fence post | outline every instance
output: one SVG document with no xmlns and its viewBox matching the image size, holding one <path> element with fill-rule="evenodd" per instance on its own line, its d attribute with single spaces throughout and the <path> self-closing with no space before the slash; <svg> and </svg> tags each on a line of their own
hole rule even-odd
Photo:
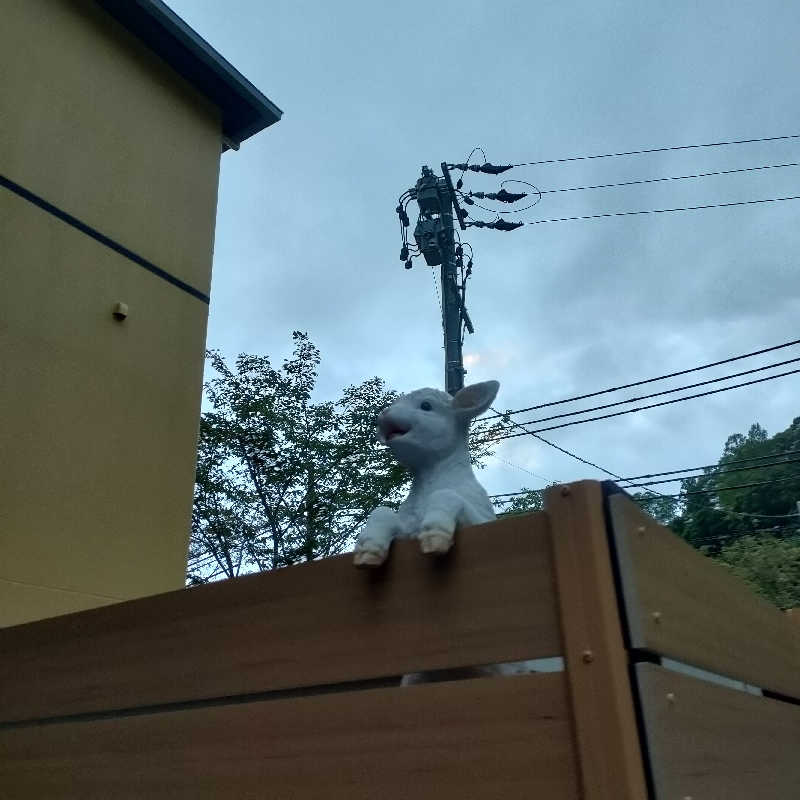
<svg viewBox="0 0 800 800">
<path fill-rule="evenodd" d="M 623 639 L 604 515 L 601 484 L 594 481 L 581 482 L 554 487 L 545 493 L 545 509 L 550 517 L 559 608 L 561 615 L 567 678 L 570 691 L 583 794 L 585 800 L 646 800 L 647 790 L 627 660 Z"/>
</svg>

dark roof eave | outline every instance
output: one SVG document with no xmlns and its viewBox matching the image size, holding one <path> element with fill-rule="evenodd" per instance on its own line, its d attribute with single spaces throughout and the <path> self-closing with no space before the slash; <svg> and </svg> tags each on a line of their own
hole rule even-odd
<svg viewBox="0 0 800 800">
<path fill-rule="evenodd" d="M 222 135 L 234 146 L 258 132 L 280 120 L 283 112 L 167 6 L 160 0 L 94 0 L 222 111 Z"/>
</svg>

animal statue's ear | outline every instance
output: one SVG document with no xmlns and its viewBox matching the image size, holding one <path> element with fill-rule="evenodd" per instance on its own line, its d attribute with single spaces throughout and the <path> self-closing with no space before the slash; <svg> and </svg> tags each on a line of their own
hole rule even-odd
<svg viewBox="0 0 800 800">
<path fill-rule="evenodd" d="M 499 381 L 491 380 L 466 386 L 456 393 L 452 401 L 452 407 L 458 414 L 470 419 L 474 418 L 485 412 L 491 405 L 495 398 L 499 389 Z"/>
</svg>

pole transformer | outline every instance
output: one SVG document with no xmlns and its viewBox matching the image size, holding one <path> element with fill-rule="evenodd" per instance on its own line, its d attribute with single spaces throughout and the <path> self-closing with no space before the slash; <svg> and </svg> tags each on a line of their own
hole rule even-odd
<svg viewBox="0 0 800 800">
<path fill-rule="evenodd" d="M 445 389 L 451 396 L 463 388 L 465 371 L 463 365 L 461 329 L 463 320 L 472 333 L 472 324 L 467 315 L 464 303 L 464 287 L 459 285 L 458 279 L 459 255 L 457 255 L 454 231 L 454 207 L 460 227 L 465 228 L 447 166 L 445 162 L 442 166 L 443 177 L 437 177 L 428 166 L 422 166 L 422 174 L 411 194 L 419 206 L 420 216 L 414 231 L 414 237 L 421 253 L 430 267 L 440 265 L 442 293 L 442 321 L 445 356 Z"/>
</svg>

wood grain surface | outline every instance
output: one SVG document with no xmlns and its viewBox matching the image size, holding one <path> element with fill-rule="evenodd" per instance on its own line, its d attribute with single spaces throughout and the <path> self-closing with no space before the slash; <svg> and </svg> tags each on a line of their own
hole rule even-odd
<svg viewBox="0 0 800 800">
<path fill-rule="evenodd" d="M 683 800 L 689 797 L 699 800 L 788 800 L 800 796 L 800 706 L 756 696 L 683 675 L 652 664 L 640 664 L 636 666 L 657 800 Z"/>
<path fill-rule="evenodd" d="M 39 725 L 0 730 L 0 784 L 2 796 L 22 800 L 140 800 L 221 798 L 287 800 L 486 800 L 498 798 L 547 798 L 551 800 L 578 800 L 579 795 L 564 673 L 475 680 L 241 704 L 82 722 Z"/>
<path fill-rule="evenodd" d="M 34 719 L 360 680 L 420 671 L 561 655 L 561 645 L 547 515 L 539 513 L 470 528 L 460 533 L 452 553 L 442 560 L 421 555 L 417 541 L 396 542 L 386 568 L 373 572 L 354 569 L 349 555 L 160 595 L 0 630 L 0 721 Z"/>
<path fill-rule="evenodd" d="M 632 694 L 622 634 L 604 517 L 601 485 L 594 481 L 584 481 L 550 489 L 545 494 L 545 508 L 551 519 L 560 611 L 583 792 L 584 800 L 646 800 L 646 788 L 641 747 L 636 726 Z"/>
<path fill-rule="evenodd" d="M 609 503 L 632 645 L 795 698 L 800 698 L 800 629 L 788 615 L 755 594 L 747 585 L 644 513 L 629 499 L 622 495 L 609 497 Z"/>
</svg>

